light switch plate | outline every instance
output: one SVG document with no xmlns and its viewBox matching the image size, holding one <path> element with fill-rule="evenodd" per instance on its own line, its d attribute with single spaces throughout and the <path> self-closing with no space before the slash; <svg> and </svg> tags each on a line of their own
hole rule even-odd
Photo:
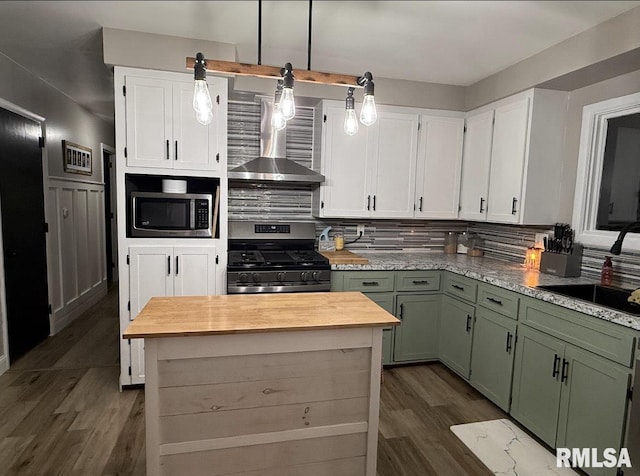
<svg viewBox="0 0 640 476">
<path fill-rule="evenodd" d="M 535 242 L 534 247 L 539 248 L 544 248 L 544 240 L 545 236 L 548 240 L 549 238 L 549 234 L 547 233 L 536 233 L 535 236 Z"/>
</svg>

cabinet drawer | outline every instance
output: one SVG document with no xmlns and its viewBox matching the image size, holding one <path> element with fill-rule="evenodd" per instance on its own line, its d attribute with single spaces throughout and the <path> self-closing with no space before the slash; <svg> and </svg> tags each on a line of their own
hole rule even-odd
<svg viewBox="0 0 640 476">
<path fill-rule="evenodd" d="M 401 271 L 396 273 L 396 291 L 438 291 L 440 288 L 440 281 L 441 273 L 438 271 Z"/>
<path fill-rule="evenodd" d="M 527 325 L 606 358 L 630 368 L 633 364 L 633 355 L 636 337 L 636 333 L 600 319 L 532 298 L 522 297 L 521 302 L 519 320 Z"/>
<path fill-rule="evenodd" d="M 478 304 L 513 319 L 518 319 L 518 310 L 519 298 L 517 294 L 497 287 L 486 284 L 480 284 L 478 290 Z"/>
<path fill-rule="evenodd" d="M 343 291 L 357 291 L 369 293 L 372 292 L 386 292 L 394 290 L 394 272 L 356 272 L 352 273 L 344 274 Z"/>
<path fill-rule="evenodd" d="M 444 292 L 448 294 L 472 303 L 476 303 L 476 296 L 478 284 L 475 280 L 451 273 L 447 272 L 445 275 L 444 284 Z"/>
</svg>

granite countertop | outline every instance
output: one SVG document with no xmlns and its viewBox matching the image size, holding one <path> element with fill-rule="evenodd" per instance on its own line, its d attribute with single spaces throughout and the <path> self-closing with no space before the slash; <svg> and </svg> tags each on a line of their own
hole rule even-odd
<svg viewBox="0 0 640 476">
<path fill-rule="evenodd" d="M 381 327 L 399 325 L 399 320 L 358 292 L 332 293 L 314 293 L 239 294 L 235 295 L 153 297 L 124 332 L 123 339 L 199 336 L 226 334 L 321 330 L 344 328 Z"/>
<path fill-rule="evenodd" d="M 640 315 L 635 315 L 615 310 L 584 301 L 535 288 L 540 285 L 575 284 L 593 284 L 595 279 L 586 277 L 568 278 L 559 277 L 525 269 L 522 265 L 505 262 L 485 257 L 470 257 L 460 254 L 451 255 L 437 252 L 405 251 L 385 252 L 386 251 L 373 252 L 358 250 L 357 253 L 369 259 L 369 263 L 365 265 L 351 264 L 332 265 L 332 270 L 348 271 L 383 270 L 395 271 L 402 270 L 445 270 L 484 282 L 605 320 L 640 331 Z"/>
</svg>

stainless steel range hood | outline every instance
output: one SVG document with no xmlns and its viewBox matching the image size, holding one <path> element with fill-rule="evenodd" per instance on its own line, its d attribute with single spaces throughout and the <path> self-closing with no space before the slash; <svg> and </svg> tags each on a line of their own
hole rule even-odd
<svg viewBox="0 0 640 476">
<path fill-rule="evenodd" d="M 310 184 L 317 184 L 324 181 L 324 176 L 293 161 L 286 158 L 286 128 L 281 131 L 274 130 L 271 125 L 271 119 L 273 104 L 271 100 L 262 97 L 261 102 L 260 140 L 260 156 L 241 165 L 229 171 L 228 176 L 229 180 L 238 181 L 271 182 Z"/>
</svg>

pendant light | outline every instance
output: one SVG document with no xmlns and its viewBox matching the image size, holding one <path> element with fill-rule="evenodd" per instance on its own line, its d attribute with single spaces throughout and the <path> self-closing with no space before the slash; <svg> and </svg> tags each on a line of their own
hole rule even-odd
<svg viewBox="0 0 640 476">
<path fill-rule="evenodd" d="M 271 120 L 271 124 L 273 128 L 277 131 L 282 131 L 286 126 L 286 121 L 282 113 L 280 104 L 280 100 L 282 95 L 283 85 L 283 80 L 278 80 L 276 91 L 274 97 L 274 105 Z"/>
<path fill-rule="evenodd" d="M 281 98 L 279 102 L 281 111 L 285 120 L 287 121 L 291 119 L 295 116 L 295 105 L 293 92 L 294 84 L 294 77 L 291 63 L 286 63 L 281 72 L 283 79 L 283 89 Z"/>
<path fill-rule="evenodd" d="M 346 99 L 345 112 L 344 129 L 345 133 L 351 136 L 355 135 L 358 131 L 359 127 L 358 123 L 358 119 L 355 112 L 355 100 L 353 96 L 354 88 L 349 86 Z"/>
<path fill-rule="evenodd" d="M 197 53 L 194 68 L 194 84 L 193 107 L 196 113 L 196 118 L 198 122 L 204 125 L 210 124 L 213 118 L 213 108 L 211 99 L 206 80 L 206 62 L 202 53 Z"/>
<path fill-rule="evenodd" d="M 360 120 L 365 126 L 370 126 L 376 122 L 377 118 L 377 114 L 374 97 L 374 84 L 372 79 L 372 75 L 370 72 L 366 72 L 363 77 L 359 78 L 358 83 L 364 86 L 364 93 L 363 104 L 360 115 Z"/>
</svg>

